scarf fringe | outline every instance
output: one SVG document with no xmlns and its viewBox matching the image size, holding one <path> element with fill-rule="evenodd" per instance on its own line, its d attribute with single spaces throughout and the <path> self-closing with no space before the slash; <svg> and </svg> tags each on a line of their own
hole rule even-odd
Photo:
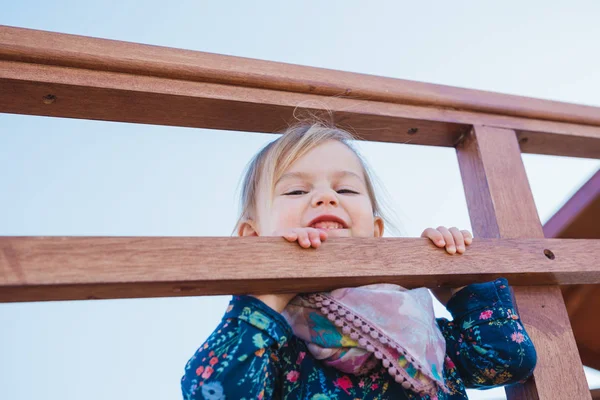
<svg viewBox="0 0 600 400">
<path fill-rule="evenodd" d="M 308 301 L 339 328 L 343 334 L 358 342 L 358 347 L 372 353 L 382 364 L 397 383 L 401 384 L 404 389 L 434 397 L 440 389 L 446 393 L 450 393 L 444 382 L 434 377 L 428 370 L 424 368 L 409 354 L 405 348 L 392 340 L 376 328 L 335 299 L 323 293 L 316 293 L 303 296 Z M 406 369 L 397 365 L 397 361 L 385 349 L 390 348 L 397 351 L 418 371 L 415 377 L 420 373 L 430 380 L 429 384 L 420 381 L 411 376 Z M 369 366 L 359 373 L 365 373 L 373 367 Z"/>
</svg>

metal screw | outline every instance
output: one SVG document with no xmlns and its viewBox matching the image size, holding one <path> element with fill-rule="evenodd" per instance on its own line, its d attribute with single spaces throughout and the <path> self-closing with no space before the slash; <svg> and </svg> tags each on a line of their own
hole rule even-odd
<svg viewBox="0 0 600 400">
<path fill-rule="evenodd" d="M 555 255 L 554 254 L 551 250 L 547 249 L 545 249 L 544 252 L 545 255 L 548 259 L 553 260 L 555 259 Z"/>
<path fill-rule="evenodd" d="M 44 96 L 42 100 L 43 100 L 44 104 L 51 104 L 55 102 L 57 98 L 55 95 L 49 94 L 45 96 Z"/>
<path fill-rule="evenodd" d="M 520 139 L 519 142 L 521 144 L 526 144 L 528 142 L 528 138 L 526 137 L 524 137 Z"/>
<path fill-rule="evenodd" d="M 410 128 L 407 132 L 407 134 L 412 135 L 416 134 L 418 132 L 418 128 Z"/>
</svg>

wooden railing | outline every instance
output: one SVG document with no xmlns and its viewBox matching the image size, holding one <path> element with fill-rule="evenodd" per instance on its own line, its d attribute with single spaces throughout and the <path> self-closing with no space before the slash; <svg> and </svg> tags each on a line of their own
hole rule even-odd
<svg viewBox="0 0 600 400">
<path fill-rule="evenodd" d="M 316 253 L 290 248 L 276 238 L 56 237 L 0 237 L 0 302 L 222 294 L 228 293 L 306 291 L 385 281 L 412 287 L 456 287 L 505 275 L 514 286 L 520 315 L 538 351 L 538 363 L 533 380 L 507 388 L 508 399 L 591 399 L 561 293 L 558 284 L 600 284 L 600 240 L 567 240 L 545 239 L 521 158 L 521 152 L 592 158 L 600 158 L 600 108 L 556 102 L 316 68 L 9 27 L 0 27 L 0 112 L 152 124 L 264 132 L 275 132 L 286 126 L 296 110 L 331 112 L 336 124 L 349 127 L 365 140 L 456 147 L 475 239 L 467 254 L 459 258 L 428 250 L 425 239 L 335 239 Z"/>
</svg>

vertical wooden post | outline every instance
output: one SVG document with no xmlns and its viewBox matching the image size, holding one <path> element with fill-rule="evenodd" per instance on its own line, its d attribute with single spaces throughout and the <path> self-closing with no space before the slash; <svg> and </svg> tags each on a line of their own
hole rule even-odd
<svg viewBox="0 0 600 400">
<path fill-rule="evenodd" d="M 544 234 L 526 175 L 516 134 L 513 130 L 478 126 L 474 126 L 470 133 L 457 147 L 457 154 L 467 200 L 474 236 L 484 238 L 543 238 Z M 537 287 L 515 287 L 515 294 L 521 319 L 536 348 L 538 359 L 534 377 L 524 384 L 507 387 L 506 391 L 509 400 L 553 400 L 592 399 L 590 394 L 562 295 L 558 286 L 541 286 Z"/>
</svg>

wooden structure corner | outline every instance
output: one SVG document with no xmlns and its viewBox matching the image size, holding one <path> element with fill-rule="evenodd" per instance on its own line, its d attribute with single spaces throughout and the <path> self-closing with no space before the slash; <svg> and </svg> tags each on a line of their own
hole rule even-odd
<svg viewBox="0 0 600 400">
<path fill-rule="evenodd" d="M 330 112 L 338 125 L 349 126 L 365 140 L 451 147 L 456 149 L 475 239 L 467 256 L 458 259 L 427 251 L 422 239 L 338 239 L 319 252 L 278 251 L 284 244 L 275 238 L 226 238 L 0 237 L 0 301 L 26 301 L 222 294 L 229 293 L 306 291 L 385 281 L 411 286 L 460 286 L 505 275 L 515 287 L 518 309 L 538 352 L 538 363 L 533 380 L 507 388 L 508 399 L 591 399 L 568 314 L 559 285 L 580 285 L 583 291 L 600 282 L 600 239 L 596 238 L 544 238 L 544 231 L 561 232 L 556 221 L 541 225 L 521 158 L 521 152 L 600 159 L 600 108 L 324 69 L 12 27 L 0 26 L 0 112 L 124 122 L 275 133 L 283 127 L 297 109 Z"/>
</svg>

